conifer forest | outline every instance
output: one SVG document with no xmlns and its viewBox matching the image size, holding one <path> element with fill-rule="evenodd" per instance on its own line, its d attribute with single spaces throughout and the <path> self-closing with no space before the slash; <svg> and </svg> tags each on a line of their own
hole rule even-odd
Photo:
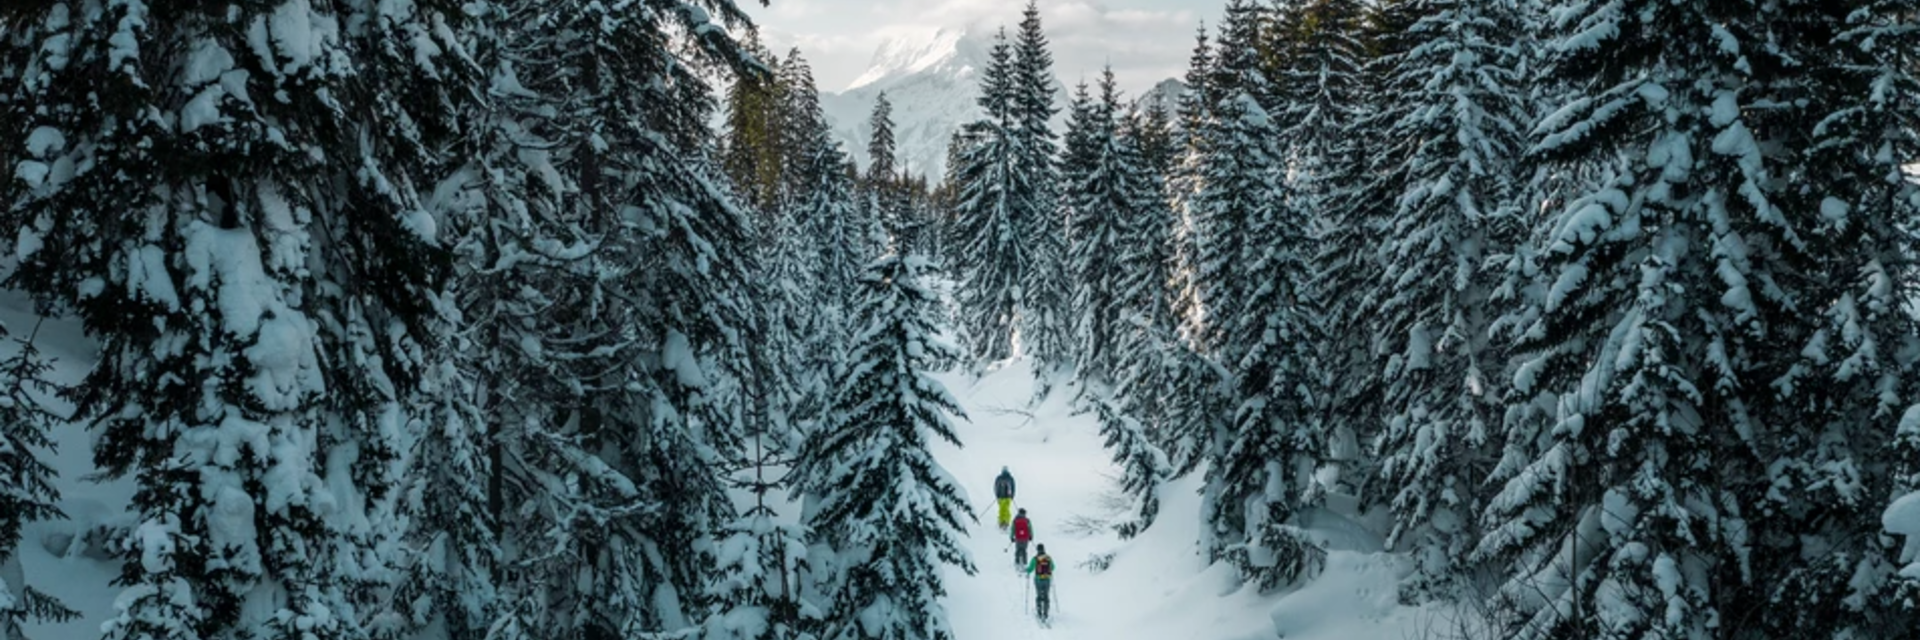
<svg viewBox="0 0 1920 640">
<path fill-rule="evenodd" d="M 1372 568 L 1383 640 L 1920 640 L 1920 3 L 1915 0 L 1212 0 L 1183 6 L 1196 16 L 1179 91 L 1128 92 L 1111 69 L 1079 79 L 1056 68 L 1050 0 L 1010 4 L 965 77 L 977 117 L 943 131 L 944 166 L 907 160 L 909 94 L 879 94 L 851 142 L 836 134 L 805 49 L 771 50 L 779 0 L 9 0 L 0 4 L 0 603 L 0 640 L 1002 640 L 980 620 L 1017 619 L 1024 637 L 1094 638 L 1103 603 L 1070 589 L 1139 594 L 1114 613 L 1183 588 L 1168 639 L 1376 637 L 1301 630 L 1299 599 Z M 1062 572 L 1057 624 L 1034 626 L 988 510 L 997 438 L 1025 438 L 1019 448 L 1059 462 L 1012 467 L 1028 497 L 1085 477 L 1103 507 L 1026 500 Z M 1144 558 L 1159 547 L 1185 571 L 1153 583 Z M 980 381 L 1023 385 L 989 404 Z M 86 509 L 101 486 L 124 487 L 124 497 Z"/>
</svg>

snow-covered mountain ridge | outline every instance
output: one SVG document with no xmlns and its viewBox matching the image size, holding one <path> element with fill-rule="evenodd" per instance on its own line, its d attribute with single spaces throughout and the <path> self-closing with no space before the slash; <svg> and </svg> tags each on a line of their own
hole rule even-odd
<svg viewBox="0 0 1920 640">
<path fill-rule="evenodd" d="M 940 29 L 927 39 L 894 38 L 883 42 L 874 53 L 868 69 L 848 85 L 844 91 L 850 91 L 881 82 L 914 74 L 938 73 L 954 77 L 969 76 L 983 66 L 988 59 L 987 48 L 991 43 L 971 36 L 963 29 Z"/>
<path fill-rule="evenodd" d="M 966 29 L 945 28 L 927 34 L 889 39 L 877 48 L 866 71 L 841 92 L 821 92 L 821 105 L 835 137 L 863 169 L 868 163 L 867 145 L 871 136 L 870 115 L 879 95 L 884 92 L 892 105 L 896 146 L 896 165 L 907 172 L 939 181 L 945 173 L 947 148 L 952 131 L 984 115 L 978 104 L 980 75 L 987 66 L 994 34 Z M 1056 103 L 1063 111 L 1055 120 L 1056 129 L 1064 126 L 1065 88 L 1056 80 Z"/>
</svg>

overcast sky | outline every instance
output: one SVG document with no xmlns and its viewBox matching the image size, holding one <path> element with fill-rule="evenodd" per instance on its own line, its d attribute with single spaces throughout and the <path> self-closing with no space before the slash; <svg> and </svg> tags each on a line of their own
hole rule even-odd
<svg viewBox="0 0 1920 640">
<path fill-rule="evenodd" d="M 1003 24 L 1013 31 L 1027 0 L 773 0 L 764 8 L 755 0 L 740 0 L 744 8 L 755 18 L 769 47 L 780 55 L 797 45 L 813 67 L 817 83 L 826 91 L 840 91 L 866 69 L 876 47 L 887 38 L 928 34 L 941 27 L 972 28 L 988 34 Z M 1121 84 L 1130 95 L 1183 72 L 1198 20 L 1216 21 L 1225 0 L 1039 0 L 1040 15 L 1056 62 L 1055 74 L 1070 87 L 1083 78 L 1091 83 L 1110 61 Z"/>
</svg>

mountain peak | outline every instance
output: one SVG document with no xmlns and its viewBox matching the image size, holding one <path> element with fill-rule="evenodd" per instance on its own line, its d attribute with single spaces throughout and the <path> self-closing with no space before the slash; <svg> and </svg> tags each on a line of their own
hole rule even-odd
<svg viewBox="0 0 1920 640">
<path fill-rule="evenodd" d="M 882 42 L 873 55 L 868 69 L 846 87 L 849 91 L 901 77 L 931 72 L 954 76 L 965 76 L 984 65 L 986 58 L 986 45 L 966 29 L 942 28 L 931 33 L 891 38 Z"/>
</svg>

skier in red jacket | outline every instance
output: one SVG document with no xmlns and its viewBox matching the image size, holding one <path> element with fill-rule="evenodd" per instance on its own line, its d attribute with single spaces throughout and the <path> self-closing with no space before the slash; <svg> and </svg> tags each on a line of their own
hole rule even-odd
<svg viewBox="0 0 1920 640">
<path fill-rule="evenodd" d="M 1015 546 L 1015 567 L 1024 568 L 1027 563 L 1027 545 L 1033 539 L 1031 523 L 1022 507 L 1013 521 L 1011 529 L 1011 539 Z"/>
</svg>

